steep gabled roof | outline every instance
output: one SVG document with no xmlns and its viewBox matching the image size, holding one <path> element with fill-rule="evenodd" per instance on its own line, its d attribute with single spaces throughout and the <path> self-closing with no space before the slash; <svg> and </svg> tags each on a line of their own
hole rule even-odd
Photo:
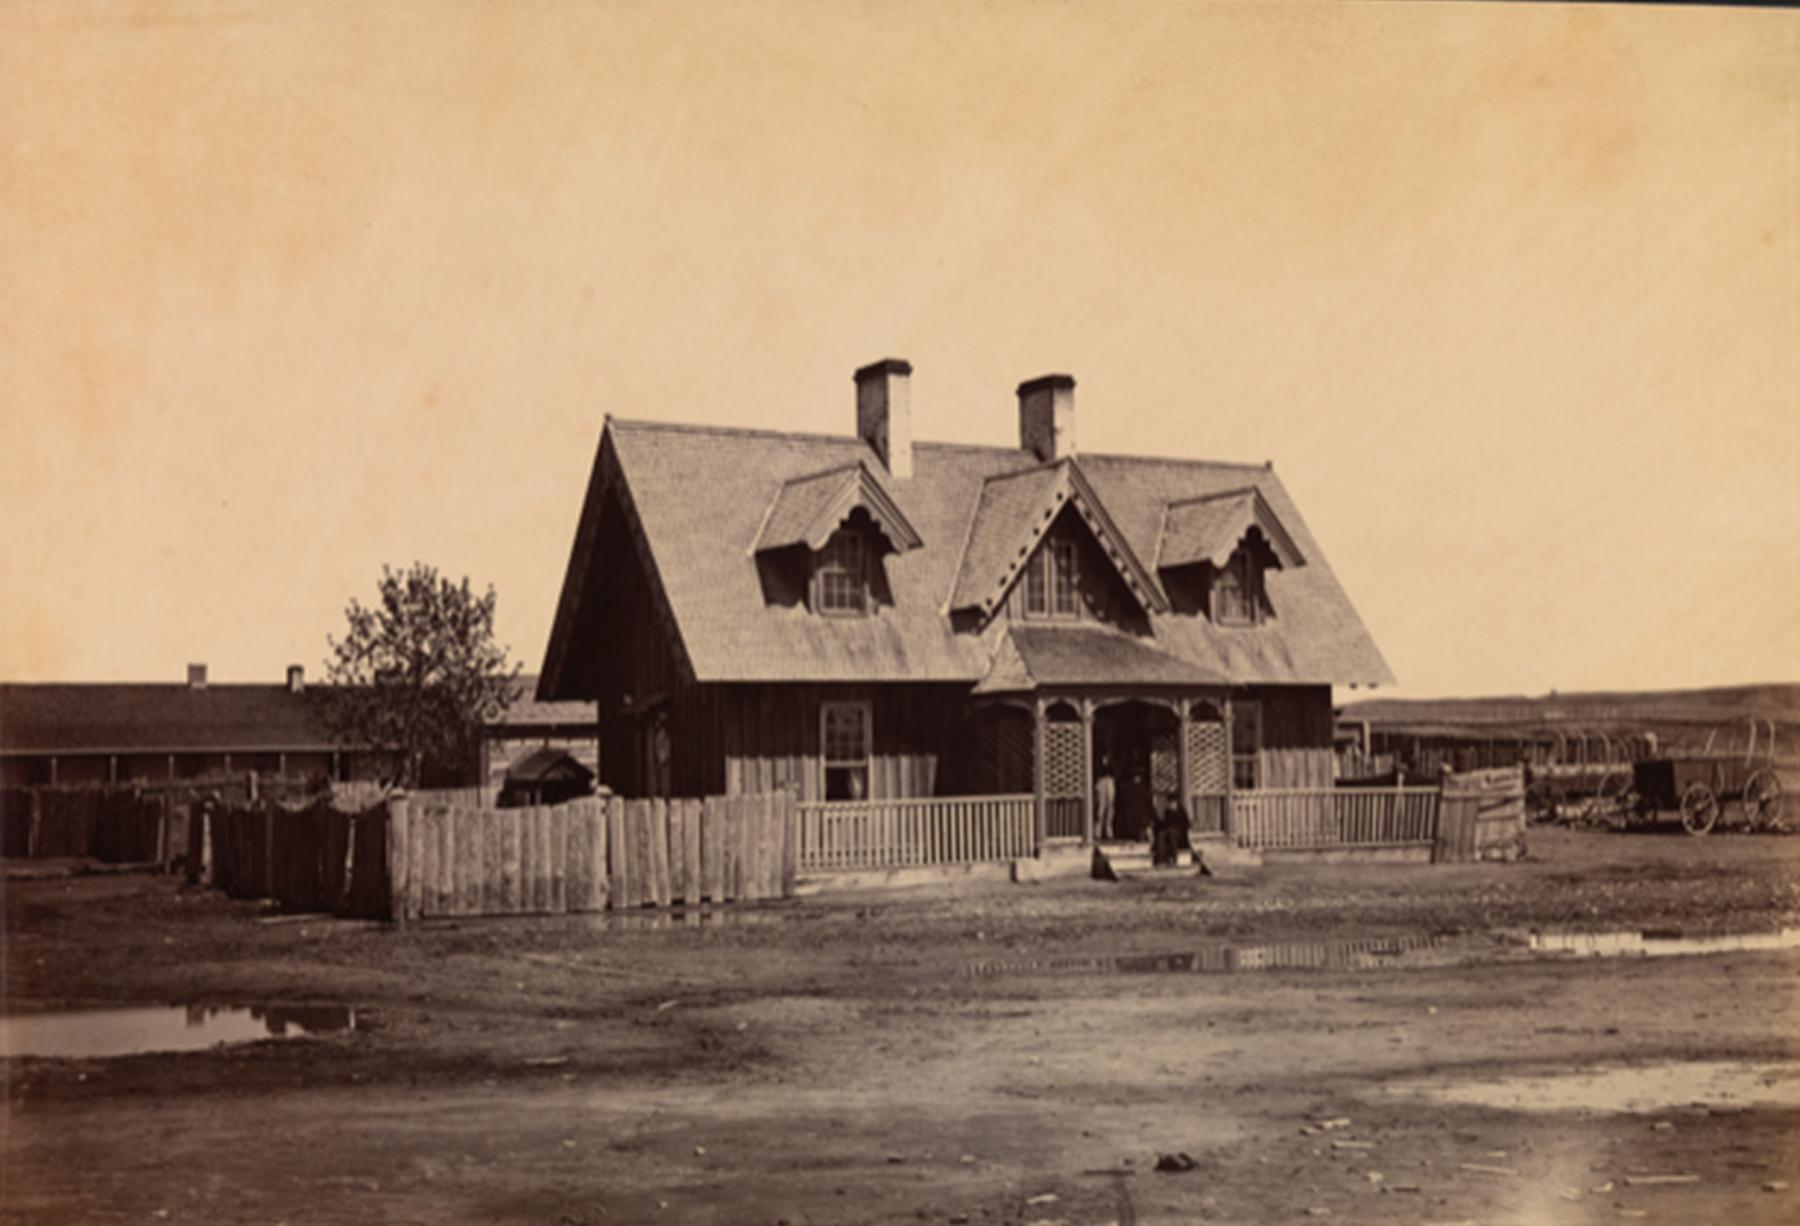
<svg viewBox="0 0 1800 1226">
<path fill-rule="evenodd" d="M 981 503 L 1006 478 L 1047 469 L 1032 453 L 1014 449 L 915 442 L 913 477 L 890 480 L 873 450 L 859 438 L 610 420 L 601 452 L 642 535 L 692 678 L 704 682 L 843 681 L 981 681 L 992 665 L 992 637 L 958 632 L 946 610 L 970 552 Z M 1201 616 L 1154 612 L 1144 644 L 1236 683 L 1391 683 L 1393 676 L 1275 473 L 1264 466 L 1084 453 L 1075 466 L 1083 497 L 1133 560 L 1155 558 L 1169 505 L 1256 489 L 1308 564 L 1268 572 L 1264 586 L 1275 615 L 1253 626 L 1220 627 Z M 749 551 L 786 484 L 858 463 L 883 476 L 881 486 L 925 544 L 882 559 L 891 601 L 868 617 L 824 618 L 798 606 L 767 602 L 757 557 Z M 546 658 L 540 697 L 583 698 L 574 667 L 565 667 L 570 645 L 596 617 L 582 602 L 604 599 L 604 587 L 584 584 L 602 499 L 592 485 Z M 1013 488 L 1027 505 L 1034 487 L 1029 480 Z M 1156 579 L 1146 571 L 1141 583 L 1161 597 Z"/>
<path fill-rule="evenodd" d="M 1282 567 L 1304 566 L 1305 557 L 1266 500 L 1254 486 L 1237 490 L 1169 503 L 1165 513 L 1156 565 L 1161 569 L 1206 562 L 1222 568 L 1247 530 L 1254 525 L 1261 531 Z"/>
<path fill-rule="evenodd" d="M 1167 598 L 1113 522 L 1074 459 L 1065 459 L 1031 470 L 989 478 L 983 485 L 948 605 L 951 610 L 974 608 L 989 614 L 1004 597 L 1065 503 L 1074 507 L 1117 572 L 1145 612 L 1167 612 Z"/>
<path fill-rule="evenodd" d="M 813 550 L 821 550 L 847 515 L 861 506 L 897 553 L 920 547 L 924 542 L 868 465 L 860 460 L 784 482 L 773 499 L 752 548 L 752 553 L 804 544 Z"/>
<path fill-rule="evenodd" d="M 510 763 L 505 773 L 507 781 L 513 783 L 540 783 L 555 780 L 579 779 L 585 782 L 594 779 L 594 773 L 566 750 L 549 746 L 539 746 Z"/>
</svg>

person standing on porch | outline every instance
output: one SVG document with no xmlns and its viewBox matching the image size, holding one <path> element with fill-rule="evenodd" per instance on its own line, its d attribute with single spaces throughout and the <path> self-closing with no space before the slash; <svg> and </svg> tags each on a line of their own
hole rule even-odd
<svg viewBox="0 0 1800 1226">
<path fill-rule="evenodd" d="M 1102 755 L 1095 783 L 1095 838 L 1102 840 L 1114 839 L 1114 820 L 1116 789 L 1109 759 Z"/>
</svg>

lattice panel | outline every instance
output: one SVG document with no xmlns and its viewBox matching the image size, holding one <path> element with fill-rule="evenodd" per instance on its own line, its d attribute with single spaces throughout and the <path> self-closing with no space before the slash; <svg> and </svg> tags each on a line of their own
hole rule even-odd
<svg viewBox="0 0 1800 1226">
<path fill-rule="evenodd" d="M 1200 792 L 1221 792 L 1225 790 L 1229 772 L 1223 723 L 1214 721 L 1198 721 L 1187 724 L 1187 749 L 1190 777 L 1187 791 L 1189 795 Z"/>
<path fill-rule="evenodd" d="M 1149 735 L 1150 781 L 1153 798 L 1165 794 L 1176 794 L 1179 790 L 1179 759 L 1176 733 L 1173 729 L 1152 731 Z"/>
<path fill-rule="evenodd" d="M 1083 758 L 1084 740 L 1080 723 L 1050 721 L 1045 727 L 1045 781 L 1046 795 L 1052 797 L 1083 797 L 1087 789 Z"/>
</svg>

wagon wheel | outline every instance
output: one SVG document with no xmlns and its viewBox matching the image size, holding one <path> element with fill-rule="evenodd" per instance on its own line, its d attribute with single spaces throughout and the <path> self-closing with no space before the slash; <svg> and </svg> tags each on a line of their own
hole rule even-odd
<svg viewBox="0 0 1800 1226">
<path fill-rule="evenodd" d="M 1651 805 L 1635 788 L 1629 788 L 1619 797 L 1617 825 L 1622 830 L 1654 814 Z"/>
<path fill-rule="evenodd" d="M 1683 828 L 1689 833 L 1697 836 L 1706 834 L 1716 823 L 1720 810 L 1718 796 L 1706 783 L 1694 782 L 1682 794 L 1679 805 Z"/>
<path fill-rule="evenodd" d="M 1630 811 L 1624 803 L 1630 791 L 1631 777 L 1623 771 L 1615 770 L 1604 775 L 1594 795 L 1587 802 L 1582 815 L 1584 820 L 1616 827 L 1623 826 Z"/>
<path fill-rule="evenodd" d="M 1782 789 L 1778 778 L 1772 770 L 1759 769 L 1747 780 L 1742 796 L 1742 804 L 1746 820 L 1753 829 L 1782 830 L 1781 818 L 1783 806 Z"/>
</svg>

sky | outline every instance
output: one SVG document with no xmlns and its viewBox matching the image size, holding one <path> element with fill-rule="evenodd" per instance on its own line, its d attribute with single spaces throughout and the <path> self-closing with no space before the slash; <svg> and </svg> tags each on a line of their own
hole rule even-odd
<svg viewBox="0 0 1800 1226">
<path fill-rule="evenodd" d="M 218 680 L 274 681 L 291 661 L 318 673 L 349 598 L 371 600 L 382 566 L 420 559 L 498 590 L 498 635 L 530 672 L 541 662 L 603 416 L 852 433 L 854 368 L 887 355 L 911 360 L 916 438 L 1016 446 L 1015 385 L 1047 371 L 1075 375 L 1080 449 L 1273 463 L 1409 696 L 1697 686 L 1800 678 L 1800 11 L 1460 4 L 902 4 L 616 5 L 557 2 L 94 4 L 10 0 L 0 11 L 0 680 L 177 680 L 197 660 Z"/>
</svg>

